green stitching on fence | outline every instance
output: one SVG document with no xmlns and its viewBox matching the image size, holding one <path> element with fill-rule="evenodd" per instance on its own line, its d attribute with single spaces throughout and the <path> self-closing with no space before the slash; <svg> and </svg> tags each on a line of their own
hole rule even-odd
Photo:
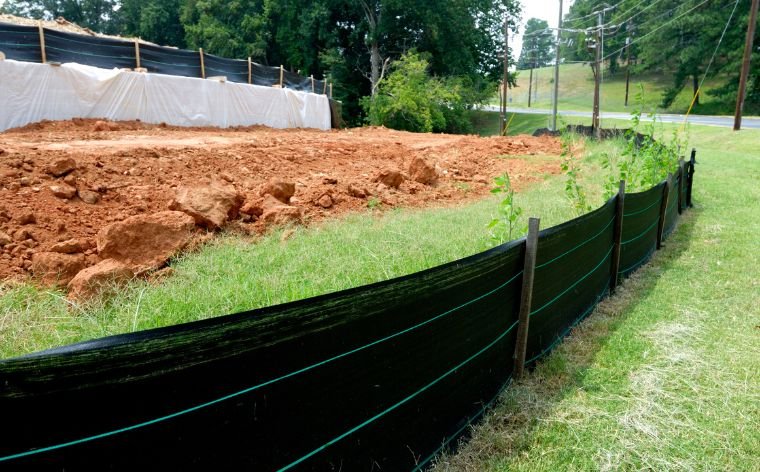
<svg viewBox="0 0 760 472">
<path fill-rule="evenodd" d="M 660 199 L 659 199 L 647 207 L 641 210 L 635 212 L 629 213 L 624 213 L 624 217 L 634 216 L 645 212 L 653 207 L 658 204 L 661 204 L 661 198 L 662 200 L 661 196 Z"/>
<path fill-rule="evenodd" d="M 549 261 L 542 264 L 536 266 L 536 269 L 542 268 L 569 254 L 573 252 L 582 246 L 593 240 L 599 236 L 604 233 L 604 231 L 615 221 L 614 217 L 600 232 L 583 242 L 566 252 L 556 257 Z"/>
<path fill-rule="evenodd" d="M 519 321 L 516 321 L 504 332 L 493 341 L 479 351 L 431 382 L 415 392 L 379 413 L 336 437 L 297 460 L 279 469 L 278 472 L 284 472 L 307 460 L 330 446 L 379 419 L 419 395 L 464 366 L 491 348 L 504 338 L 508 334 L 518 325 Z"/>
<path fill-rule="evenodd" d="M 658 219 L 641 233 L 635 237 L 631 239 L 621 242 L 621 245 L 625 245 L 629 243 L 633 242 L 639 239 L 644 236 L 654 228 L 659 223 L 659 219 Z"/>
<path fill-rule="evenodd" d="M 122 428 L 64 443 L 2 457 L 0 457 L 0 462 L 11 460 L 67 447 L 107 437 L 137 429 L 164 421 L 208 407 L 253 391 L 322 366 L 392 339 L 422 327 L 493 294 L 505 287 L 522 275 L 522 270 L 506 282 L 492 290 L 476 298 L 443 313 L 411 327 L 352 350 L 279 377 L 202 404 L 144 422 Z"/>
<path fill-rule="evenodd" d="M 542 351 L 542 352 L 525 362 L 526 365 L 538 359 L 552 350 L 558 343 L 562 341 L 569 332 L 582 321 L 584 320 L 587 315 L 596 308 L 601 300 L 609 293 L 609 289 L 605 288 L 600 296 L 599 295 L 593 304 L 581 315 L 549 346 Z M 609 278 L 605 286 L 609 286 L 610 279 Z"/>
<path fill-rule="evenodd" d="M 167 63 L 155 60 L 149 59 L 147 59 L 141 55 L 141 64 L 144 63 L 148 62 L 165 65 L 169 66 L 184 67 L 189 67 L 196 68 L 200 69 L 200 64 L 183 64 Z"/>
<path fill-rule="evenodd" d="M 572 285 L 558 295 L 553 299 L 544 305 L 540 308 L 530 313 L 530 317 L 538 313 L 555 302 L 570 290 L 576 286 L 581 282 L 587 278 L 601 266 L 607 258 L 611 255 L 614 245 L 613 245 L 608 252 L 604 258 L 589 272 L 577 281 Z"/>
<path fill-rule="evenodd" d="M 81 41 L 76 39 L 66 37 L 64 36 L 52 35 L 49 37 L 54 39 L 83 44 L 90 46 L 96 45 L 99 47 L 122 47 L 129 48 L 133 50 L 134 46 L 134 41 L 117 41 L 122 44 L 109 44 L 97 43 L 85 41 Z M 106 38 L 94 37 L 93 39 L 108 39 Z"/>
</svg>

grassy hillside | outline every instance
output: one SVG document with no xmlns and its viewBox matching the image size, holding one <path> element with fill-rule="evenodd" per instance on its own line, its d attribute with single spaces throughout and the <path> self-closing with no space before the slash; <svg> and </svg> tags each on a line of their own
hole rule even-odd
<svg viewBox="0 0 760 472">
<path fill-rule="evenodd" d="M 671 76 L 664 74 L 660 75 L 648 74 L 631 76 L 629 107 L 625 108 L 625 69 L 612 76 L 605 74 L 601 92 L 602 110 L 612 112 L 627 112 L 635 102 L 635 95 L 640 83 L 644 89 L 644 102 L 647 111 L 656 109 L 660 112 L 677 113 L 686 113 L 692 98 L 692 90 L 690 86 L 685 87 L 671 106 L 666 109 L 661 109 L 660 105 L 662 94 L 671 84 Z M 584 64 L 568 64 L 560 66 L 559 108 L 566 110 L 591 110 L 593 103 L 594 80 L 591 66 Z M 534 69 L 534 98 L 531 107 L 542 108 L 550 108 L 553 85 L 553 67 Z M 718 102 L 710 95 L 702 92 L 700 105 L 695 106 L 693 113 L 700 114 L 733 114 L 735 103 Z M 530 71 L 520 71 L 517 79 L 518 87 L 511 90 L 510 106 L 527 109 Z M 721 84 L 723 79 L 713 77 L 706 80 L 703 92 L 706 92 Z M 494 104 L 498 105 L 498 98 Z M 754 110 L 747 110 L 748 114 Z"/>
</svg>

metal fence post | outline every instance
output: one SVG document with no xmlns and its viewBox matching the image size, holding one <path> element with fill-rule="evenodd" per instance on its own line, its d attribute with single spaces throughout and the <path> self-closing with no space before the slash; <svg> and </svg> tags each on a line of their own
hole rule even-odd
<svg viewBox="0 0 760 472">
<path fill-rule="evenodd" d="M 670 195 L 670 191 L 672 176 L 673 175 L 669 173 L 664 187 L 659 216 L 657 231 L 657 243 L 656 248 L 661 250 L 662 244 L 666 212 Z"/>
<path fill-rule="evenodd" d="M 618 285 L 618 277 L 620 265 L 622 241 L 622 233 L 624 213 L 625 189 L 625 180 L 621 180 L 619 184 L 619 191 L 617 197 L 616 212 L 614 230 L 614 247 L 612 257 L 612 262 L 610 287 L 610 291 L 613 292 Z"/>
<path fill-rule="evenodd" d="M 685 162 L 682 157 L 679 161 L 679 167 L 678 171 L 679 175 L 678 196 L 678 212 L 680 216 L 683 211 L 685 204 L 683 196 L 684 192 L 685 166 Z"/>
<path fill-rule="evenodd" d="M 692 200 L 692 191 L 693 179 L 695 171 L 696 157 L 696 150 L 694 147 L 691 152 L 691 156 L 690 158 L 688 175 L 687 198 L 686 204 L 689 208 L 693 207 Z"/>
<path fill-rule="evenodd" d="M 519 321 L 515 351 L 513 377 L 517 378 L 521 377 L 524 371 L 531 306 L 538 240 L 538 236 L 540 224 L 540 218 L 530 218 L 528 233 L 526 240 L 526 245 L 519 317 Z"/>
</svg>

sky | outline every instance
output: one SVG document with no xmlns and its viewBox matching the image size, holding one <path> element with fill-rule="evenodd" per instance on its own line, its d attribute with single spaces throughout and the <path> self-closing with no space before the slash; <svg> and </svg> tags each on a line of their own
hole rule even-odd
<svg viewBox="0 0 760 472">
<path fill-rule="evenodd" d="M 525 25 L 530 18 L 539 18 L 547 21 L 550 27 L 558 27 L 559 11 L 559 0 L 521 0 L 522 8 L 522 17 L 518 35 L 510 36 L 511 48 L 516 59 L 519 55 L 522 47 L 522 35 Z M 567 14 L 574 0 L 563 0 L 563 13 Z"/>
</svg>

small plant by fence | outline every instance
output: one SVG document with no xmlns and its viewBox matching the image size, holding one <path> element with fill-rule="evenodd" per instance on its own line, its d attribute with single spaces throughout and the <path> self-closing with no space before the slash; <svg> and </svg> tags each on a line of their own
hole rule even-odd
<svg viewBox="0 0 760 472">
<path fill-rule="evenodd" d="M 545 356 L 626 277 L 649 260 L 675 227 L 680 213 L 691 205 L 695 152 L 688 163 L 680 160 L 677 173 L 644 192 L 626 194 L 624 184 L 601 208 L 555 227 L 539 231 L 538 220 L 532 220 L 527 238 L 503 244 L 481 254 L 401 278 L 287 304 L 181 325 L 95 340 L 0 362 L 0 415 L 3 419 L 0 468 L 194 468 L 272 470 L 423 470 L 439 452 L 453 444 L 481 415 L 513 377 Z"/>
<path fill-rule="evenodd" d="M 229 59 L 205 53 L 203 49 L 192 51 L 146 44 L 136 40 L 131 41 L 69 33 L 37 27 L 0 23 L 0 49 L 8 59 L 36 63 L 61 63 L 70 62 L 102 68 L 141 69 L 161 74 L 200 78 L 222 76 L 232 82 L 279 87 L 332 96 L 332 85 L 325 80 L 317 80 L 313 76 L 304 77 L 280 67 L 270 67 L 255 63 L 249 57 L 245 60 Z"/>
</svg>

